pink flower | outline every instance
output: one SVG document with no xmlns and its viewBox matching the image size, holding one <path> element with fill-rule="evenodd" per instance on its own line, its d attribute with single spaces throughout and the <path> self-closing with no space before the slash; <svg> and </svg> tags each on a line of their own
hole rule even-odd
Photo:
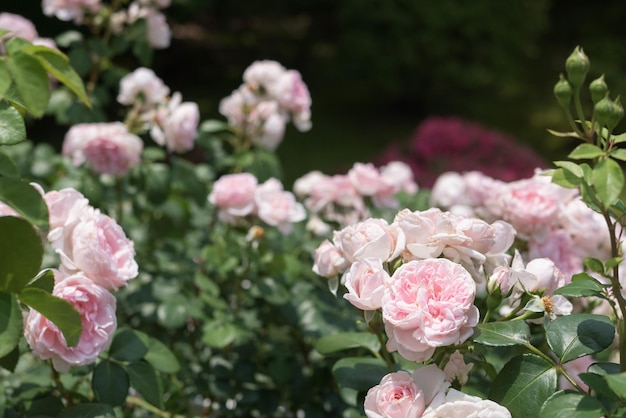
<svg viewBox="0 0 626 418">
<path fill-rule="evenodd" d="M 209 202 L 215 205 L 225 212 L 230 216 L 241 217 L 251 214 L 255 209 L 255 202 L 254 198 L 256 189 L 258 184 L 256 177 L 248 173 L 239 173 L 237 174 L 231 174 L 222 176 L 214 183 L 213 188 L 208 197 Z"/>
<path fill-rule="evenodd" d="M 143 147 L 143 141 L 138 137 L 128 132 L 126 126 L 120 122 L 107 123 L 79 124 L 73 126 L 66 134 L 63 145 L 63 155 L 71 157 L 75 166 L 87 163 L 94 172 L 115 175 L 125 175 L 130 169 L 139 164 Z"/>
<path fill-rule="evenodd" d="M 372 387 L 367 393 L 364 404 L 365 413 L 368 418 L 420 418 L 425 408 L 425 404 L 424 395 L 422 391 L 417 385 L 413 377 L 407 371 L 392 372 L 383 377 L 379 385 Z"/>
<path fill-rule="evenodd" d="M 482 399 L 476 396 L 472 396 L 451 388 L 447 393 L 445 398 L 440 399 L 440 402 L 433 402 L 423 413 L 422 418 L 511 418 L 510 412 L 504 407 L 490 400 Z"/>
<path fill-rule="evenodd" d="M 156 112 L 155 119 L 155 124 L 151 127 L 150 134 L 159 145 L 167 147 L 168 151 L 178 153 L 182 153 L 192 149 L 197 135 L 197 130 L 200 116 L 198 105 L 193 102 L 181 102 L 181 95 L 177 92 L 172 97 L 169 103 L 165 106 L 160 107 Z"/>
<path fill-rule="evenodd" d="M 59 19 L 65 21 L 73 21 L 78 24 L 82 23 L 85 13 L 95 13 L 100 9 L 101 5 L 100 0 L 43 0 L 43 13 L 48 16 L 54 15 Z"/>
<path fill-rule="evenodd" d="M 465 385 L 469 378 L 469 373 L 473 367 L 473 363 L 466 364 L 463 355 L 458 351 L 460 350 L 456 350 L 450 355 L 449 359 L 444 368 L 443 371 L 446 377 L 446 381 L 451 383 L 456 380 L 460 385 Z"/>
<path fill-rule="evenodd" d="M 80 366 L 89 364 L 94 362 L 98 356 L 109 344 L 117 326 L 116 317 L 116 299 L 110 292 L 96 284 L 90 279 L 80 273 L 63 278 L 59 273 L 55 274 L 56 283 L 52 294 L 66 300 L 76 308 L 81 316 L 82 332 L 77 346 L 68 348 L 65 339 L 57 326 L 35 310 L 30 310 L 25 320 L 25 337 L 33 353 L 43 359 L 51 359 L 55 369 L 60 372 L 67 372 L 71 366 Z"/>
<path fill-rule="evenodd" d="M 478 320 L 478 309 L 473 305 L 476 289 L 476 285 L 469 272 L 458 264 L 441 258 L 411 261 L 400 266 L 393 274 L 382 301 L 382 309 L 386 332 L 389 338 L 387 345 L 388 351 L 397 351 L 404 357 L 412 361 L 424 361 L 431 357 L 436 347 L 458 344 L 470 337 Z"/>
<path fill-rule="evenodd" d="M 166 98 L 169 93 L 169 89 L 159 77 L 158 78 L 152 69 L 141 67 L 123 77 L 120 81 L 120 89 L 117 98 L 118 102 L 125 105 L 132 105 L 139 100 L 143 103 L 144 108 L 162 103 Z"/>
<path fill-rule="evenodd" d="M 415 182 L 413 173 L 409 165 L 401 161 L 391 161 L 380 168 L 380 172 L 383 178 L 394 186 L 394 191 L 402 191 L 411 195 L 417 193 L 418 189 L 418 185 Z"/>
<path fill-rule="evenodd" d="M 31 42 L 38 38 L 38 33 L 33 23 L 29 20 L 20 15 L 6 12 L 2 12 L 0 15 L 0 29 L 9 30 L 9 37 L 19 37 Z"/>
<path fill-rule="evenodd" d="M 147 8 L 148 11 L 145 17 L 147 26 L 147 30 L 146 37 L 149 45 L 155 49 L 164 49 L 170 47 L 171 35 L 171 31 L 164 14 L 157 10 L 152 8 Z"/>
<path fill-rule="evenodd" d="M 373 196 L 386 190 L 389 194 L 393 192 L 393 185 L 387 182 L 376 167 L 372 164 L 355 163 L 351 169 L 347 173 L 348 178 L 358 193 L 364 196 Z"/>
<path fill-rule="evenodd" d="M 339 231 L 335 231 L 333 239 L 336 246 L 341 249 L 346 259 L 352 262 L 367 258 L 378 258 L 384 261 L 388 261 L 397 257 L 404 247 L 404 236 L 398 228 L 390 226 L 384 219 L 377 219 L 371 218 L 362 222 L 348 226 Z"/>
<path fill-rule="evenodd" d="M 271 60 L 254 61 L 244 72 L 243 77 L 244 82 L 249 86 L 251 90 L 256 91 L 262 88 L 266 92 L 274 85 L 287 69 L 279 63 Z"/>
<path fill-rule="evenodd" d="M 301 203 L 296 202 L 294 195 L 290 192 L 284 191 L 281 183 L 276 178 L 270 178 L 256 189 L 254 198 L 257 209 L 257 215 L 261 220 L 269 225 L 277 227 L 283 234 L 287 234 L 291 232 L 293 227 L 293 223 L 299 222 L 305 219 L 307 213 Z"/>
<path fill-rule="evenodd" d="M 575 274 L 580 272 L 584 269 L 583 264 L 583 257 L 587 256 L 586 254 L 582 255 L 577 251 L 578 247 L 574 243 L 570 235 L 564 229 L 558 229 L 554 230 L 549 230 L 546 235 L 535 239 L 531 237 L 528 242 L 528 258 L 532 259 L 545 258 L 551 259 L 568 280 Z M 589 234 L 591 237 L 596 230 L 591 229 Z"/>
<path fill-rule="evenodd" d="M 78 214 L 75 222 L 63 228 L 62 237 L 52 242 L 52 246 L 61 257 L 62 271 L 70 273 L 82 272 L 96 284 L 107 289 L 116 289 L 125 285 L 127 281 L 137 276 L 138 272 L 138 266 L 135 260 L 134 242 L 127 238 L 122 228 L 117 224 L 115 220 L 93 208 L 89 207 L 84 209 Z"/>
<path fill-rule="evenodd" d="M 343 256 L 342 252 L 328 240 L 324 240 L 318 247 L 315 252 L 313 268 L 312 268 L 315 273 L 326 278 L 332 278 L 346 271 L 350 264 Z"/>
<path fill-rule="evenodd" d="M 282 107 L 294 114 L 294 123 L 297 129 L 301 131 L 307 131 L 311 128 L 310 115 L 311 99 L 309 91 L 306 85 L 302 80 L 301 75 L 297 70 L 288 70 L 279 75 L 277 79 L 267 86 L 270 95 L 275 98 Z"/>
<path fill-rule="evenodd" d="M 389 279 L 389 275 L 384 268 L 380 259 L 376 258 L 367 258 L 354 262 L 344 277 L 345 283 L 348 292 L 342 296 L 357 308 L 363 310 L 376 310 L 382 307 L 382 298 L 385 290 L 385 286 Z"/>
</svg>

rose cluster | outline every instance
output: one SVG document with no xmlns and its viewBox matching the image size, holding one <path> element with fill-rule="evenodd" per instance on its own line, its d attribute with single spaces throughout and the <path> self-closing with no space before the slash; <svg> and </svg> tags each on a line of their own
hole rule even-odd
<svg viewBox="0 0 626 418">
<path fill-rule="evenodd" d="M 397 208 L 398 204 L 396 196 L 400 191 L 412 195 L 418 192 L 418 187 L 414 180 L 412 171 L 405 163 L 395 161 L 379 168 L 370 163 L 355 163 L 346 174 L 327 175 L 317 171 L 312 171 L 297 179 L 294 183 L 294 193 L 302 200 L 309 211 L 314 215 L 309 224 L 309 228 L 320 235 L 324 235 L 329 232 L 329 226 L 325 225 L 323 221 L 336 223 L 341 226 L 350 225 L 368 218 L 370 214 L 367 208 L 369 203 L 378 208 Z"/>
<path fill-rule="evenodd" d="M 144 20 L 146 27 L 146 40 L 153 49 L 162 49 L 170 46 L 171 31 L 164 15 L 160 10 L 169 7 L 171 0 L 136 0 L 131 2 L 127 9 L 111 11 L 109 5 L 99 0 L 43 0 L 42 4 L 44 15 L 53 16 L 64 21 L 71 21 L 78 25 L 82 24 L 94 19 L 97 15 L 101 18 L 109 19 L 105 22 L 114 33 L 119 34 L 127 27 L 140 20 Z"/>
<path fill-rule="evenodd" d="M 431 197 L 431 204 L 449 210 L 454 213 L 480 217 L 485 220 L 502 219 L 510 223 L 518 233 L 518 238 L 525 241 L 527 249 L 523 255 L 526 259 L 550 258 L 569 279 L 574 274 L 584 270 L 583 261 L 587 256 L 605 259 L 610 258 L 610 241 L 603 217 L 585 204 L 576 189 L 568 189 L 552 183 L 549 177 L 539 170 L 531 177 L 508 182 L 501 181 L 475 171 L 464 173 L 447 172 L 441 175 L 433 187 Z"/>
<path fill-rule="evenodd" d="M 382 219 L 371 218 L 334 232 L 333 241 L 325 240 L 316 250 L 313 269 L 317 274 L 332 279 L 340 275 L 347 292 L 342 296 L 356 307 L 366 311 L 381 310 L 387 336 L 387 351 L 397 351 L 405 358 L 415 361 L 427 361 L 438 347 L 460 344 L 471 336 L 478 321 L 478 310 L 474 304 L 476 294 L 485 290 L 486 279 L 498 265 L 508 265 L 510 257 L 506 252 L 513 243 L 515 231 L 508 223 L 499 221 L 489 224 L 481 219 L 458 216 L 435 208 L 424 211 L 400 210 L 391 224 Z"/>
<path fill-rule="evenodd" d="M 86 198 L 78 191 L 69 188 L 42 194 L 48 207 L 50 228 L 47 237 L 48 244 L 60 257 L 60 267 L 54 270 L 55 283 L 52 294 L 67 301 L 75 307 L 81 317 L 82 331 L 78 344 L 73 347 L 68 347 L 64 338 L 57 326 L 37 311 L 31 309 L 26 316 L 24 335 L 33 353 L 43 359 L 51 359 L 55 370 L 66 371 L 71 367 L 91 364 L 108 345 L 117 327 L 116 312 L 116 300 L 111 291 L 126 285 L 127 281 L 137 276 L 138 268 L 135 258 L 134 244 L 114 220 L 91 206 Z"/>
<path fill-rule="evenodd" d="M 417 369 L 412 373 L 401 371 L 391 373 L 384 376 L 379 384 L 371 388 L 367 393 L 364 404 L 365 411 L 367 418 L 476 418 L 480 417 L 503 418 L 510 418 L 511 414 L 506 408 L 492 401 L 469 395 L 450 387 L 450 381 L 446 379 L 446 374 L 432 364 Z"/>
<path fill-rule="evenodd" d="M 86 164 L 96 173 L 124 176 L 132 168 L 140 163 L 144 145 L 142 139 L 134 133 L 149 132 L 153 140 L 160 145 L 166 147 L 169 152 L 182 153 L 192 149 L 196 138 L 199 119 L 199 108 L 195 102 L 183 102 L 180 93 L 176 92 L 170 98 L 169 89 L 153 71 L 147 68 L 140 67 L 121 79 L 119 92 L 117 99 L 120 104 L 133 106 L 125 123 L 119 122 L 97 123 L 84 123 L 75 125 L 69 129 L 65 136 L 62 153 L 70 158 L 75 166 Z"/>
<path fill-rule="evenodd" d="M 6 36 L 7 38 L 12 37 L 20 37 L 36 45 L 40 45 L 52 48 L 56 48 L 56 44 L 53 39 L 40 37 L 36 28 L 32 22 L 20 15 L 6 12 L 2 12 L 0 15 L 0 29 L 7 30 L 10 32 Z"/>
<path fill-rule="evenodd" d="M 232 224 L 237 224 L 251 218 L 257 218 L 269 225 L 276 227 L 284 234 L 288 234 L 292 231 L 293 223 L 299 222 L 305 219 L 306 212 L 303 206 L 297 201 L 292 193 L 284 190 L 281 182 L 275 178 L 271 178 L 260 184 L 255 176 L 249 173 L 238 173 L 221 176 L 214 184 L 208 198 L 209 202 L 219 208 L 219 216 L 222 221 Z"/>
<path fill-rule="evenodd" d="M 476 170 L 501 180 L 509 181 L 531 176 L 535 167 L 546 167 L 545 161 L 531 150 L 518 144 L 515 139 L 502 133 L 488 129 L 481 125 L 458 117 L 429 117 L 418 126 L 415 133 L 407 144 L 393 144 L 385 150 L 380 163 L 396 160 L 404 161 L 411 167 L 416 177 L 420 179 L 420 184 L 425 187 L 431 187 L 439 174 L 446 171 L 462 172 Z"/>
<path fill-rule="evenodd" d="M 230 95 L 222 99 L 219 105 L 219 112 L 227 118 L 229 125 L 235 129 L 240 137 L 244 137 L 260 148 L 275 150 L 282 141 L 287 122 L 292 121 L 296 128 L 301 131 L 308 131 L 311 127 L 311 99 L 309 91 L 299 72 L 295 70 L 288 70 L 278 62 L 270 60 L 255 61 L 244 71 L 243 78 L 244 83 Z"/>
</svg>

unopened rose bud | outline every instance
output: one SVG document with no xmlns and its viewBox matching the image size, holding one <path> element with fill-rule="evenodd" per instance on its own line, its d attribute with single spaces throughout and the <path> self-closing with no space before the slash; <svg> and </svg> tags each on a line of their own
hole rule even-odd
<svg viewBox="0 0 626 418">
<path fill-rule="evenodd" d="M 570 104 L 573 93 L 572 87 L 561 73 L 559 81 L 555 85 L 553 90 L 555 96 L 561 107 L 568 109 Z"/>
<path fill-rule="evenodd" d="M 601 126 L 605 126 L 612 131 L 624 115 L 624 110 L 621 104 L 619 96 L 613 101 L 609 98 L 609 94 L 607 93 L 604 98 L 597 102 L 594 107 L 594 114 L 598 122 Z"/>
<path fill-rule="evenodd" d="M 590 83 L 589 88 L 591 96 L 593 103 L 597 103 L 599 101 L 605 96 L 608 91 L 608 87 L 604 80 L 604 74 L 598 78 L 594 80 Z"/>
<path fill-rule="evenodd" d="M 590 66 L 590 62 L 583 50 L 578 45 L 567 59 L 565 65 L 569 81 L 575 89 L 580 88 L 584 82 Z"/>
</svg>

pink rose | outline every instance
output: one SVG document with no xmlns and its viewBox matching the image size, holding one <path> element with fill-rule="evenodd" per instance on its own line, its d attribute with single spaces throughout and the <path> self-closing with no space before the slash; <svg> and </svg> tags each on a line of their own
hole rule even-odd
<svg viewBox="0 0 626 418">
<path fill-rule="evenodd" d="M 525 270 L 529 275 L 522 276 L 519 281 L 525 290 L 531 292 L 547 291 L 550 295 L 555 290 L 565 285 L 566 281 L 565 277 L 562 272 L 558 269 L 553 261 L 547 258 L 536 258 L 527 263 Z"/>
<path fill-rule="evenodd" d="M 450 355 L 449 359 L 444 368 L 443 371 L 446 377 L 446 381 L 451 383 L 456 380 L 460 385 L 465 385 L 469 378 L 469 373 L 473 367 L 473 363 L 466 364 L 463 355 L 458 351 L 460 350 L 456 350 Z"/>
<path fill-rule="evenodd" d="M 587 254 L 581 254 L 578 247 L 574 242 L 569 234 L 564 230 L 558 229 L 556 230 L 549 230 L 546 235 L 537 239 L 531 237 L 528 242 L 528 258 L 532 259 L 539 258 L 548 258 L 553 261 L 556 266 L 569 280 L 575 274 L 583 271 L 583 258 L 587 257 Z M 593 239 L 593 234 L 596 230 L 590 228 L 589 238 Z"/>
<path fill-rule="evenodd" d="M 311 105 L 311 99 L 309 91 L 306 85 L 302 80 L 301 75 L 297 70 L 288 70 L 279 75 L 277 79 L 267 86 L 270 95 L 277 100 L 280 105 L 294 115 L 294 124 L 299 131 L 308 131 L 311 127 L 310 119 L 311 115 L 310 109 Z"/>
<path fill-rule="evenodd" d="M 382 378 L 380 384 L 373 387 L 367 392 L 364 403 L 365 414 L 369 418 L 420 418 L 425 408 L 424 394 L 417 385 L 412 376 L 407 371 L 400 371 L 388 374 Z"/>
<path fill-rule="evenodd" d="M 385 286 L 389 279 L 389 275 L 383 267 L 381 259 L 376 258 L 368 258 L 354 262 L 344 277 L 345 283 L 348 292 L 342 296 L 357 308 L 363 310 L 376 310 L 382 307 L 382 298 L 385 290 Z"/>
<path fill-rule="evenodd" d="M 48 208 L 49 216 L 49 226 L 51 231 L 61 228 L 78 220 L 80 215 L 89 205 L 89 201 L 78 191 L 72 188 L 65 188 L 58 191 L 53 190 L 44 194 L 43 198 Z"/>
<path fill-rule="evenodd" d="M 127 238 L 122 228 L 117 224 L 115 220 L 90 207 L 82 210 L 77 219 L 72 225 L 64 227 L 63 237 L 52 243 L 53 248 L 60 254 L 62 264 L 61 268 L 63 272 L 73 273 L 81 271 L 95 283 L 107 289 L 116 289 L 125 285 L 127 281 L 137 276 L 138 272 L 138 266 L 135 260 L 134 242 Z"/>
<path fill-rule="evenodd" d="M 156 143 L 162 146 L 166 146 L 169 152 L 181 153 L 192 150 L 197 134 L 198 125 L 200 116 L 197 104 L 192 102 L 182 102 L 181 94 L 177 92 L 172 97 L 168 104 L 158 109 L 155 116 L 155 124 L 151 127 L 150 134 Z"/>
<path fill-rule="evenodd" d="M 100 9 L 101 5 L 100 0 L 43 0 L 43 13 L 48 16 L 54 15 L 59 19 L 65 21 L 73 21 L 78 24 L 82 23 L 85 13 L 95 13 Z"/>
<path fill-rule="evenodd" d="M 270 60 L 254 61 L 243 73 L 243 80 L 248 85 L 251 90 L 256 91 L 260 89 L 265 89 L 266 91 L 283 75 L 286 70 L 280 63 Z"/>
<path fill-rule="evenodd" d="M 281 183 L 276 178 L 270 178 L 256 189 L 254 199 L 256 204 L 258 217 L 264 222 L 272 226 L 276 226 L 283 234 L 287 234 L 291 232 L 293 227 L 293 223 L 299 222 L 305 219 L 307 213 L 301 203 L 296 202 L 294 195 L 290 192 L 284 191 Z"/>
<path fill-rule="evenodd" d="M 395 190 L 404 192 L 411 195 L 417 193 L 418 189 L 418 185 L 415 182 L 413 172 L 409 165 L 400 161 L 392 161 L 380 168 L 380 173 L 385 180 L 393 185 Z"/>
<path fill-rule="evenodd" d="M 461 343 L 471 336 L 478 321 L 478 309 L 473 305 L 476 289 L 476 285 L 469 272 L 458 264 L 442 258 L 411 261 L 400 266 L 393 274 L 382 301 L 382 309 L 386 332 L 389 337 L 387 347 L 389 351 L 397 351 L 404 357 L 412 361 L 424 361 L 429 358 L 437 347 Z"/>
<path fill-rule="evenodd" d="M 251 214 L 255 209 L 255 202 L 254 198 L 256 189 L 258 184 L 256 177 L 248 173 L 240 173 L 236 174 L 231 174 L 222 176 L 214 183 L 213 188 L 208 197 L 209 202 L 218 207 L 230 216 L 241 217 Z"/>
<path fill-rule="evenodd" d="M 9 36 L 14 37 L 19 37 L 31 42 L 33 42 L 38 36 L 37 30 L 32 22 L 20 15 L 4 12 L 0 14 L 0 29 L 9 30 Z"/>
<path fill-rule="evenodd" d="M 344 272 L 348 268 L 350 264 L 343 256 L 342 252 L 328 240 L 324 240 L 318 247 L 315 252 L 313 270 L 316 274 L 329 279 L 334 277 Z"/>
<path fill-rule="evenodd" d="M 490 400 L 482 399 L 476 396 L 472 396 L 451 388 L 441 403 L 433 403 L 423 413 L 422 418 L 511 418 L 511 414 L 506 408 Z"/>
<path fill-rule="evenodd" d="M 148 8 L 148 11 L 145 17 L 146 21 L 147 29 L 146 37 L 149 45 L 155 49 L 164 49 L 170 47 L 171 35 L 171 30 L 167 22 L 165 15 L 156 9 Z"/>
<path fill-rule="evenodd" d="M 120 89 L 117 98 L 118 102 L 125 105 L 133 105 L 136 101 L 141 100 L 144 108 L 162 103 L 169 94 L 169 89 L 159 77 L 158 78 L 152 69 L 141 67 L 123 77 L 120 81 Z"/>
<path fill-rule="evenodd" d="M 370 218 L 362 222 L 348 226 L 339 231 L 335 231 L 333 239 L 336 246 L 340 248 L 347 260 L 351 262 L 367 258 L 378 258 L 384 261 L 389 261 L 397 257 L 404 248 L 404 236 L 401 230 L 393 226 L 391 226 L 383 219 Z"/>
<path fill-rule="evenodd" d="M 109 344 L 117 326 L 116 317 L 116 299 L 109 291 L 97 285 L 90 279 L 79 273 L 63 278 L 58 273 L 54 275 L 57 280 L 53 290 L 53 295 L 66 300 L 76 308 L 81 316 L 82 332 L 77 346 L 68 348 L 65 339 L 59 329 L 50 321 L 35 310 L 30 310 L 25 320 L 25 328 L 24 335 L 33 353 L 43 359 L 51 359 L 55 369 L 60 372 L 67 372 L 71 366 L 80 366 L 89 364 L 94 362 L 98 356 Z"/>
<path fill-rule="evenodd" d="M 355 163 L 352 168 L 348 171 L 347 175 L 350 181 L 359 194 L 366 196 L 371 196 L 385 192 L 389 194 L 393 193 L 394 189 L 392 184 L 386 181 L 377 168 L 372 164 Z"/>
<path fill-rule="evenodd" d="M 73 126 L 66 134 L 63 145 L 63 155 L 71 157 L 75 166 L 87 163 L 94 172 L 114 175 L 123 175 L 139 163 L 143 149 L 143 141 L 134 134 L 129 133 L 125 125 L 120 122 L 107 123 L 79 124 Z"/>
</svg>

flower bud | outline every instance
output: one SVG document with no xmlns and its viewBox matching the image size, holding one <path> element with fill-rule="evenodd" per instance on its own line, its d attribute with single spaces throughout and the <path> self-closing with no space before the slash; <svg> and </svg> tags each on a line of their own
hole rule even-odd
<svg viewBox="0 0 626 418">
<path fill-rule="evenodd" d="M 555 85 L 553 90 L 555 96 L 561 107 L 568 109 L 570 104 L 573 93 L 572 87 L 562 74 L 560 74 L 560 79 Z"/>
<path fill-rule="evenodd" d="M 581 48 L 577 46 L 572 53 L 566 60 L 566 65 L 565 63 L 568 78 L 574 89 L 580 88 L 584 82 L 590 66 L 590 62 L 588 58 Z"/>
<path fill-rule="evenodd" d="M 604 74 L 598 78 L 594 80 L 590 83 L 589 88 L 591 94 L 592 100 L 594 104 L 601 100 L 605 96 L 608 91 L 608 87 L 604 80 Z"/>
<path fill-rule="evenodd" d="M 594 114 L 598 123 L 602 126 L 606 126 L 609 131 L 613 130 L 624 115 L 624 110 L 621 104 L 619 96 L 613 101 L 609 98 L 608 91 L 605 96 L 594 105 Z"/>
</svg>

